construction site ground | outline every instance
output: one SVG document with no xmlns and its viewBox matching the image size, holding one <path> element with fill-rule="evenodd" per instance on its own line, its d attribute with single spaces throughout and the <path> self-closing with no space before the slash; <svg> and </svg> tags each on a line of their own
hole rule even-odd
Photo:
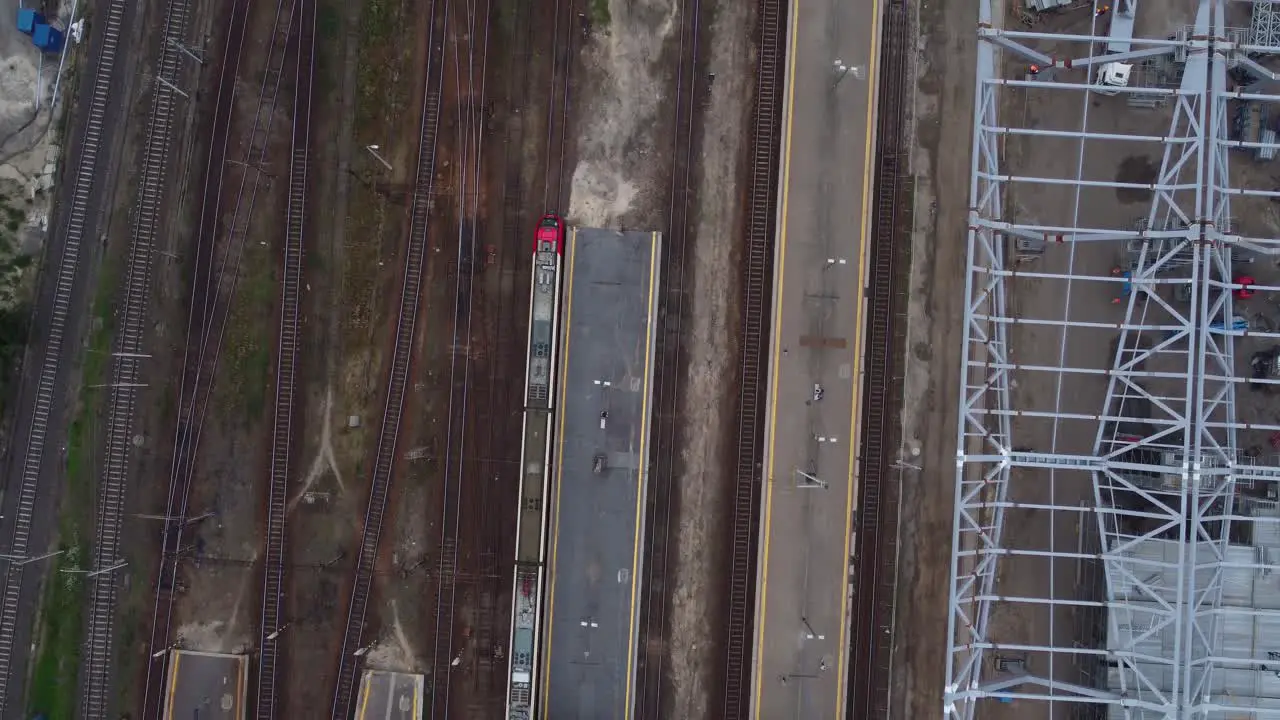
<svg viewBox="0 0 1280 720">
<path fill-rule="evenodd" d="M 893 717 L 924 717 L 939 712 L 945 675 L 956 429 L 972 124 L 976 2 L 971 0 L 923 7 L 915 125 L 919 148 L 912 167 L 917 183 L 908 364 L 904 424 L 906 461 L 902 479 L 901 554 L 892 682 Z M 1160 167 L 1160 144 L 1092 141 L 1083 155 L 1076 139 L 1010 139 L 1003 148 L 1003 172 L 1048 177 L 1083 178 L 1135 183 L 1153 182 Z M 1162 136 L 1169 131 L 1170 109 L 1133 109 L 1121 97 L 1036 91 L 1004 93 L 999 107 L 1003 125 L 1077 131 L 1086 103 L 1090 130 Z M 1005 217 L 1020 222 L 1070 225 L 1077 205 L 1095 227 L 1126 227 L 1148 212 L 1151 194 L 1130 189 L 1088 188 L 1077 199 L 1074 188 L 1022 184 L 1006 194 Z M 1119 283 L 1023 279 L 1009 284 L 1008 312 L 1016 317 L 1119 323 L 1124 312 Z M 1115 331 L 1020 325 L 1010 333 L 1011 363 L 1103 369 L 1111 364 Z M 992 642 L 1066 645 L 1097 642 L 1082 621 L 1067 610 L 1006 603 L 991 614 Z M 1005 597 L 1094 596 L 1099 578 L 1086 567 L 1027 558 L 1003 559 L 994 593 Z M 1016 408 L 1091 414 L 1102 413 L 1106 376 L 1059 375 L 1019 370 L 1011 401 Z M 1009 510 L 1005 518 L 1004 547 L 1075 552 L 1096 533 L 1086 526 L 1094 516 L 1066 511 Z M 1091 454 L 1097 422 L 1018 418 L 1013 424 L 1014 444 L 1036 451 Z M 1030 473 L 1024 470 L 1012 476 L 1011 503 L 1093 504 L 1093 487 L 1086 473 Z M 1051 248 L 1027 270 L 1108 276 L 1122 260 L 1114 243 L 1082 243 Z M 1144 10 L 1137 33 L 1163 38 L 1193 18 L 1191 2 L 1157 12 Z M 1035 30 L 1088 34 L 1090 13 L 1042 16 Z M 1028 660 L 1036 672 L 1083 683 L 1082 668 L 1059 656 L 1050 670 L 1047 655 Z M 1015 702 L 983 705 L 983 717 L 1023 718 L 1028 709 Z M 1274 209 L 1254 214 L 1265 220 L 1245 233 L 1274 235 L 1280 228 Z M 1233 171 L 1261 178 L 1254 186 L 1266 185 L 1266 170 L 1247 161 L 1233 164 Z M 1250 271 L 1263 285 L 1276 275 L 1276 268 L 1258 263 Z M 1018 77 L 1020 60 L 1005 56 L 1004 77 Z M 1058 47 L 1064 57 L 1083 53 Z"/>
</svg>

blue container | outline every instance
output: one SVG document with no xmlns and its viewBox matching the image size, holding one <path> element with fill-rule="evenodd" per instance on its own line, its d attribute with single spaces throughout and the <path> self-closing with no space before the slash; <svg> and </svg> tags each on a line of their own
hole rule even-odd
<svg viewBox="0 0 1280 720">
<path fill-rule="evenodd" d="M 53 53 L 57 52 L 61 49 L 63 41 L 63 35 L 61 31 L 46 24 L 37 24 L 32 35 L 33 44 L 38 48 L 44 52 Z"/>
<path fill-rule="evenodd" d="M 19 8 L 17 16 L 17 29 L 22 33 L 28 35 L 32 35 L 36 26 L 43 24 L 47 24 L 45 19 L 41 14 L 30 8 Z"/>
</svg>

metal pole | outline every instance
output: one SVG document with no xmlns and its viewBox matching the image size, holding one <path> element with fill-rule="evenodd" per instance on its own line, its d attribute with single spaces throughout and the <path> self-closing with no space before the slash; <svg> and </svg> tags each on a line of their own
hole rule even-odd
<svg viewBox="0 0 1280 720">
<path fill-rule="evenodd" d="M 835 70 L 838 74 L 836 79 L 832 85 L 832 89 L 835 89 L 846 76 L 851 68 L 845 65 L 838 59 L 834 61 L 834 66 Z"/>
<path fill-rule="evenodd" d="M 171 38 L 169 41 L 172 46 L 176 49 L 190 57 L 202 66 L 205 61 L 186 46 L 176 40 Z"/>
<path fill-rule="evenodd" d="M 802 615 L 801 621 L 805 628 L 808 632 L 807 637 L 809 639 L 818 639 L 820 640 L 825 639 L 825 635 L 818 635 L 812 627 L 806 617 Z"/>
<path fill-rule="evenodd" d="M 117 570 L 127 566 L 127 561 L 121 561 L 115 565 L 98 570 L 87 573 L 85 577 L 92 577 Z"/>
<path fill-rule="evenodd" d="M 60 83 L 62 74 L 65 64 L 68 46 L 70 45 L 69 38 L 64 38 L 63 44 L 61 49 L 57 73 L 55 79 L 51 95 L 50 108 L 56 107 L 59 95 Z M 67 26 L 67 33 L 69 37 L 72 33 L 73 25 L 75 25 L 79 2 L 79 0 L 73 0 L 72 6 Z"/>
<path fill-rule="evenodd" d="M 29 563 L 63 554 L 67 550 L 58 550 L 34 557 L 30 557 L 14 555 L 0 555 L 0 560 L 7 560 L 11 562 L 16 566 L 21 566 Z"/>
<path fill-rule="evenodd" d="M 844 64 L 841 60 L 837 59 L 833 64 L 834 69 L 838 74 L 836 79 L 831 86 L 833 90 L 837 87 L 844 78 L 851 73 L 860 80 L 862 76 L 862 71 L 860 66 L 849 66 Z"/>
<path fill-rule="evenodd" d="M 380 146 L 376 144 L 365 145 L 365 149 L 389 171 L 393 171 L 394 169 L 391 164 L 378 153 Z"/>
<path fill-rule="evenodd" d="M 814 475 L 811 474 L 797 468 L 795 471 L 805 482 L 798 483 L 800 488 L 809 488 L 818 487 L 824 489 L 828 487 L 827 483 Z"/>
<path fill-rule="evenodd" d="M 157 82 L 163 85 L 178 94 L 187 99 L 189 99 L 189 95 L 172 83 L 157 75 L 156 78 Z"/>
<path fill-rule="evenodd" d="M 61 571 L 65 573 L 84 574 L 86 578 L 92 577 L 113 571 L 127 566 L 127 561 L 121 561 L 113 565 L 98 570 L 88 571 L 88 570 L 68 568 Z"/>
</svg>

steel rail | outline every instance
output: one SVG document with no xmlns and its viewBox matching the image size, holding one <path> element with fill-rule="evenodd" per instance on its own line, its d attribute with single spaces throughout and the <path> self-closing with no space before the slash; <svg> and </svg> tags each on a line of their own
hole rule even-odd
<svg viewBox="0 0 1280 720">
<path fill-rule="evenodd" d="M 282 261 L 276 361 L 276 376 L 267 509 L 267 529 L 264 546 L 262 597 L 258 648 L 259 652 L 256 715 L 257 720 L 274 720 L 277 716 L 277 680 L 280 657 L 279 635 L 283 629 L 281 608 L 286 574 L 286 530 L 290 452 L 293 439 L 294 401 L 298 354 L 301 343 L 301 290 L 303 283 L 304 238 L 310 141 L 310 118 L 315 56 L 315 3 L 311 0 L 299 0 L 301 21 L 299 25 L 286 227 Z"/>
<path fill-rule="evenodd" d="M 378 549 L 392 478 L 406 393 L 426 258 L 427 224 L 435 178 L 435 157 L 440 111 L 443 75 L 434 51 L 428 56 L 416 172 L 411 202 L 410 221 L 392 358 L 388 376 L 385 403 L 371 477 L 370 490 L 341 648 L 331 711 L 332 720 L 348 720 L 353 712 L 359 657 L 355 654 L 362 646 L 365 622 L 376 564 Z M 443 6 L 447 16 L 448 0 L 431 0 L 428 11 L 431 18 L 427 47 L 435 48 L 443 29 L 438 27 L 437 6 Z"/>
<path fill-rule="evenodd" d="M 515 308 L 497 321 L 497 342 L 503 362 L 513 362 L 504 371 L 495 366 L 490 382 L 491 404 L 500 408 L 521 407 L 518 429 L 522 440 L 517 452 L 519 476 L 514 547 L 508 557 L 514 561 L 503 569 L 510 581 L 510 613 L 506 620 L 507 673 L 505 678 L 506 720 L 529 720 L 535 707 L 539 673 L 538 630 L 541 619 L 541 565 L 534 569 L 524 564 L 530 554 L 539 559 L 542 551 L 531 553 L 523 538 L 527 500 L 535 498 L 542 520 L 537 547 L 545 545 L 545 489 L 530 490 L 530 478 L 522 464 L 530 439 L 526 426 L 530 418 L 549 417 L 554 391 L 549 391 L 545 408 L 530 400 L 530 364 L 536 351 L 532 331 L 538 267 L 536 258 L 527 271 L 529 286 L 520 288 L 520 257 L 534 254 L 529 241 L 529 213 L 523 198 L 522 155 L 526 133 L 525 110 L 530 98 L 530 50 L 535 32 L 531 4 L 519 3 L 507 11 L 514 13 L 511 27 L 516 28 L 507 51 L 506 90 L 508 117 L 504 139 L 503 234 L 503 246 L 500 271 L 504 280 L 512 269 L 510 297 L 513 303 L 527 298 L 528 308 Z M 532 651 L 526 656 L 517 652 L 517 631 L 521 618 L 518 595 L 525 586 L 522 579 L 535 588 Z M 493 422 L 488 440 L 490 457 L 504 436 L 499 422 Z M 528 682 L 516 682 L 516 664 L 529 663 Z M 497 531 L 499 539 L 510 535 L 509 523 L 502 522 Z M 551 437 L 546 433 L 544 457 L 550 457 Z M 518 368 L 523 372 L 516 378 L 510 368 Z M 495 382 L 506 391 L 498 397 Z M 552 349 L 550 367 L 555 368 L 555 357 Z M 522 346 L 515 338 L 525 338 Z M 549 476 L 544 472 L 542 485 Z M 498 598 L 505 591 L 497 589 Z"/>
<path fill-rule="evenodd" d="M 88 219 L 105 127 L 105 117 L 112 90 L 112 76 L 127 4 L 124 0 L 114 0 L 105 8 L 103 44 L 95 67 L 78 161 L 72 180 L 71 204 L 54 282 L 52 307 L 48 322 L 47 338 L 40 364 L 19 479 L 13 533 L 6 551 L 13 556 L 24 556 L 28 553 L 35 504 L 43 467 L 44 453 L 50 418 L 56 401 L 58 376 L 79 265 L 81 245 Z M 18 627 L 24 568 L 20 563 L 8 563 L 4 575 L 3 598 L 0 602 L 0 712 L 6 709 L 12 687 L 22 688 L 23 682 L 10 677 Z"/>
<path fill-rule="evenodd" d="M 110 378 L 105 458 L 98 485 L 94 543 L 90 569 L 98 574 L 89 575 L 90 593 L 86 633 L 82 648 L 80 716 L 94 720 L 107 717 L 110 711 L 115 611 L 118 583 L 109 569 L 119 564 L 123 510 L 130 461 L 133 450 L 132 433 L 147 313 L 149 309 L 156 233 L 164 199 L 176 95 L 171 87 L 177 82 L 181 56 L 177 44 L 185 35 L 189 12 L 187 0 L 171 0 L 167 5 L 151 109 L 148 120 L 123 293 L 120 303 Z"/>
<path fill-rule="evenodd" d="M 902 394 L 900 373 L 896 373 L 904 341 L 905 323 L 899 321 L 905 307 L 903 268 L 904 226 L 909 228 L 910 210 L 905 178 L 909 148 L 905 147 L 909 55 L 913 47 L 910 35 L 909 8 L 905 0 L 890 0 L 885 8 L 881 48 L 876 143 L 876 202 L 872 217 L 871 271 L 868 280 L 868 315 L 857 518 L 856 565 L 850 654 L 848 717 L 888 717 L 888 675 L 892 638 L 891 633 L 898 493 L 893 470 Z"/>
<path fill-rule="evenodd" d="M 740 354 L 737 451 L 734 489 L 722 713 L 724 720 L 746 719 L 750 706 L 747 690 L 750 686 L 756 551 L 757 499 L 762 483 L 762 397 L 766 389 L 761 360 L 767 352 L 777 194 L 776 189 L 780 140 L 778 110 L 782 100 L 782 70 L 785 64 L 785 10 L 782 0 L 762 0 L 758 3 L 759 49 L 751 146 L 751 174 L 742 287 L 742 326 Z"/>
<path fill-rule="evenodd" d="M 570 93 L 572 59 L 574 50 L 572 23 L 576 8 L 576 0 L 555 0 L 552 48 L 551 80 L 546 120 L 546 166 L 544 173 L 543 212 L 555 211 L 565 202 L 564 191 L 564 166 L 567 153 L 566 140 Z M 565 35 L 561 43 L 562 16 L 569 19 L 564 23 Z M 560 110 L 560 123 L 555 123 L 556 109 Z M 552 181 L 553 158 L 555 158 L 555 182 Z M 559 84 L 556 73 L 556 68 L 560 69 Z M 555 195 L 550 191 L 554 183 Z M 561 101 L 557 104 L 557 92 Z M 558 146 L 556 138 L 558 128 Z"/>
<path fill-rule="evenodd" d="M 483 142 L 484 118 L 477 115 L 476 108 L 485 106 L 489 2 L 485 2 L 483 43 L 478 60 L 479 72 L 477 76 L 476 38 L 477 0 L 466 0 L 467 42 L 465 81 L 458 42 L 453 43 L 456 88 L 460 96 L 480 99 L 459 105 L 458 144 L 461 161 L 458 165 L 460 177 L 458 197 L 460 225 L 458 229 L 454 319 L 451 345 L 454 349 L 451 359 L 449 377 L 450 394 L 447 411 L 444 481 L 441 526 L 441 558 L 438 572 L 432 653 L 433 685 L 429 707 L 431 718 L 448 716 L 453 662 L 453 648 L 461 534 L 463 485 L 467 482 L 467 424 L 471 387 L 471 347 L 474 315 L 475 220 L 478 216 L 478 193 Z M 457 348 L 465 348 L 460 361 Z"/>
<path fill-rule="evenodd" d="M 665 661 L 669 647 L 667 615 L 672 504 L 678 470 L 676 454 L 680 439 L 682 348 L 686 310 L 685 272 L 692 230 L 689 212 L 696 190 L 693 183 L 695 124 L 700 87 L 698 71 L 702 0 L 682 0 L 672 147 L 672 162 L 662 278 L 663 290 L 659 314 L 662 330 L 657 334 L 654 400 L 654 427 L 645 517 L 637 521 L 647 523 L 642 615 L 637 648 L 635 716 L 639 718 L 665 718 L 662 702 Z"/>
<path fill-rule="evenodd" d="M 214 118 L 218 113 L 228 77 L 230 83 L 220 161 L 214 163 L 219 148 L 211 145 L 198 250 L 208 247 L 208 276 L 202 284 L 199 279 L 201 261 L 197 259 L 196 279 L 193 288 L 172 459 L 160 564 L 157 572 L 149 647 L 150 654 L 144 697 L 144 717 L 159 717 L 165 685 L 163 678 L 177 588 L 195 460 L 239 272 L 240 260 L 262 180 L 262 166 L 267 160 L 267 146 L 279 96 L 287 47 L 298 0 L 278 0 L 252 124 L 240 168 L 240 179 L 225 240 L 219 244 L 219 216 L 235 99 L 234 89 L 240 70 L 241 51 L 247 26 L 246 12 L 233 13 L 227 46 L 237 45 L 235 62 L 228 71 L 225 67 Z M 194 362 L 192 356 L 192 335 L 199 321 Z M 208 187 L 217 173 L 216 191 L 211 195 Z M 220 261 L 216 256 L 219 245 L 224 249 Z M 241 24 L 238 32 L 233 25 L 238 16 Z"/>
</svg>

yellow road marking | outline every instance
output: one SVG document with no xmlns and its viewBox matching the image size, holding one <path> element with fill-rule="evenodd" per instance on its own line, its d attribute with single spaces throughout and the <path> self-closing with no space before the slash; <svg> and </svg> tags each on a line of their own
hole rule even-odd
<svg viewBox="0 0 1280 720">
<path fill-rule="evenodd" d="M 548 577 L 548 598 L 546 642 L 541 716 L 546 718 L 549 701 L 550 667 L 552 644 L 555 576 L 560 515 L 561 482 L 563 474 L 563 464 L 560 460 L 564 443 L 565 405 L 567 390 L 569 347 L 573 284 L 573 269 L 576 258 L 574 247 L 576 243 L 576 227 L 571 232 L 569 247 L 569 259 L 564 303 L 563 344 L 561 355 L 561 365 L 560 402 L 557 407 L 560 417 L 558 437 L 556 441 L 559 449 L 553 461 L 556 465 L 556 478 L 554 524 L 552 539 L 551 561 Z"/>
<path fill-rule="evenodd" d="M 181 654 L 177 651 L 169 650 L 172 660 L 172 664 L 170 670 L 170 680 L 169 697 L 166 705 L 165 720 L 171 720 L 173 716 L 173 706 L 175 701 L 178 676 L 178 671 Z"/>
<path fill-rule="evenodd" d="M 875 100 L 878 84 L 877 80 L 879 8 L 879 0 L 872 0 L 871 44 L 868 68 L 868 79 L 862 203 L 857 282 L 859 287 L 857 304 L 852 376 L 853 382 L 851 409 L 848 484 L 849 490 L 846 501 L 846 525 L 844 535 L 844 553 L 841 559 L 841 577 L 847 577 L 853 522 L 853 499 L 856 491 L 855 480 L 859 444 L 853 435 L 858 431 L 860 411 L 860 365 L 863 351 L 864 329 L 863 281 L 867 256 L 867 231 L 869 223 L 869 198 L 872 181 L 871 172 L 873 163 L 872 142 L 874 131 Z M 848 608 L 846 583 L 841 583 L 838 606 L 841 610 L 836 678 L 839 686 L 844 685 L 848 618 L 844 615 Z M 836 717 L 844 717 L 845 692 L 837 692 Z"/>
<path fill-rule="evenodd" d="M 652 346 L 653 330 L 650 326 L 654 319 L 653 304 L 657 254 L 657 241 L 658 233 L 654 232 L 651 236 L 651 263 L 646 308 L 647 317 L 646 326 L 645 357 L 643 375 L 641 426 L 641 435 L 639 453 L 641 471 L 638 475 L 638 480 L 643 480 L 643 470 L 647 465 L 645 452 L 648 435 L 647 416 L 650 387 L 650 354 Z M 638 482 L 636 496 L 635 530 L 631 579 L 630 624 L 628 639 L 626 690 L 624 695 L 623 718 L 630 716 L 633 664 L 636 652 L 635 645 L 636 594 L 640 543 L 640 532 L 642 521 L 642 507 L 644 482 Z"/>
<path fill-rule="evenodd" d="M 869 197 L 871 184 L 872 150 L 878 53 L 879 0 L 872 0 L 871 42 L 868 78 L 862 205 L 857 278 L 859 289 L 855 305 L 855 340 L 853 347 L 852 392 L 844 552 L 841 558 L 840 578 L 847 576 L 849 551 L 852 534 L 852 515 L 858 444 L 856 436 L 860 406 L 860 368 L 863 337 L 863 308 L 862 285 L 865 272 Z M 781 327 L 789 190 L 795 67 L 796 39 L 798 32 L 799 0 L 792 0 L 790 6 L 791 29 L 788 48 L 788 89 L 786 105 L 787 120 L 783 165 L 781 210 L 778 237 L 777 306 L 775 310 L 775 341 L 771 349 L 773 368 L 778 367 L 780 345 L 778 331 Z M 758 715 L 763 682 L 762 672 L 767 600 L 767 586 L 770 543 L 777 412 L 777 381 L 770 392 L 768 465 L 764 525 L 764 549 L 762 561 L 755 675 L 755 707 Z M 846 633 L 847 585 L 841 582 L 837 608 L 841 608 L 837 668 L 836 717 L 843 717 Z"/>
</svg>

